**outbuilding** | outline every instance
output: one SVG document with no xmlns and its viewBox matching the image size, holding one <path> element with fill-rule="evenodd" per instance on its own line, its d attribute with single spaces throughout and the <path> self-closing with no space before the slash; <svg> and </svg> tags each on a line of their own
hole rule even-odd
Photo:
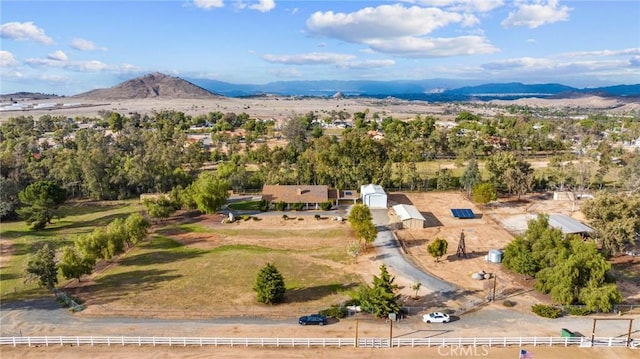
<svg viewBox="0 0 640 359">
<path fill-rule="evenodd" d="M 418 210 L 415 206 L 403 204 L 399 204 L 392 207 L 396 215 L 400 219 L 403 228 L 408 229 L 419 229 L 424 228 L 424 224 L 426 220 L 422 214 Z"/>
<path fill-rule="evenodd" d="M 560 229 L 564 235 L 571 234 L 577 234 L 583 237 L 588 237 L 593 230 L 594 229 L 573 218 L 565 215 L 559 214 L 550 214 L 548 222 L 551 227 Z"/>
<path fill-rule="evenodd" d="M 387 195 L 382 186 L 373 184 L 366 185 L 361 185 L 360 192 L 362 203 L 366 205 L 370 208 L 387 208 Z"/>
</svg>

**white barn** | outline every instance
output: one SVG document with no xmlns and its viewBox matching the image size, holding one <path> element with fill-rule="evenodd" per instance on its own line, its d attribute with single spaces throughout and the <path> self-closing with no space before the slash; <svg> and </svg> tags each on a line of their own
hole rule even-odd
<svg viewBox="0 0 640 359">
<path fill-rule="evenodd" d="M 403 204 L 399 204 L 392 207 L 395 213 L 399 218 L 402 224 L 403 228 L 408 229 L 424 228 L 424 224 L 426 220 L 423 215 L 419 212 L 415 206 Z"/>
<path fill-rule="evenodd" d="M 360 192 L 362 203 L 366 205 L 370 208 L 387 208 L 387 195 L 382 186 L 373 184 L 366 185 L 361 185 Z"/>
</svg>

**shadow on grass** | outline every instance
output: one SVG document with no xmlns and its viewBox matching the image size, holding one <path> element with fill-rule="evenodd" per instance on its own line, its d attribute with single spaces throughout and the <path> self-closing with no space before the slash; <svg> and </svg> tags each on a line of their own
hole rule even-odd
<svg viewBox="0 0 640 359">
<path fill-rule="evenodd" d="M 175 251 L 160 250 L 156 251 L 150 252 L 129 256 L 118 261 L 119 265 L 124 266 L 139 266 L 163 264 L 186 260 L 195 258 L 201 256 L 204 252 L 194 250 L 184 251 Z"/>
<path fill-rule="evenodd" d="M 110 204 L 106 204 L 103 202 L 98 203 L 98 202 L 71 202 L 62 207 L 60 211 L 62 215 L 67 216 L 83 215 L 101 212 L 104 212 L 116 209 L 130 206 L 130 204 L 116 203 Z"/>
<path fill-rule="evenodd" d="M 330 295 L 336 294 L 343 291 L 358 287 L 360 283 L 349 283 L 347 284 L 333 284 L 299 288 L 288 289 L 285 294 L 285 303 L 306 302 L 320 299 Z"/>
<path fill-rule="evenodd" d="M 81 228 L 94 227 L 103 227 L 109 224 L 114 220 L 119 218 L 126 219 L 129 215 L 129 213 L 121 213 L 117 214 L 114 214 L 97 217 L 93 219 L 84 221 L 79 221 L 67 222 L 62 219 L 60 224 L 54 227 L 50 228 L 50 230 L 65 230 Z M 63 224 L 64 222 L 69 224 Z"/>
<path fill-rule="evenodd" d="M 168 270 L 149 269 L 147 270 L 136 270 L 113 274 L 106 275 L 103 277 L 96 279 L 95 284 L 91 284 L 68 290 L 74 294 L 82 296 L 83 293 L 90 293 L 92 297 L 96 298 L 92 304 L 97 305 L 105 304 L 120 299 L 124 296 L 129 296 L 135 293 L 156 289 L 160 283 L 178 279 L 182 275 L 173 274 L 169 274 L 174 271 Z"/>
</svg>

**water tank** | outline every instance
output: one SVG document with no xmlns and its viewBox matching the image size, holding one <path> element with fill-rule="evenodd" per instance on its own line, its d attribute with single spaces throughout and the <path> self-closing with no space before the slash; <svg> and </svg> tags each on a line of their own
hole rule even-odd
<svg viewBox="0 0 640 359">
<path fill-rule="evenodd" d="M 501 263 L 503 254 L 502 250 L 498 249 L 493 249 L 488 251 L 487 261 L 491 263 Z"/>
</svg>

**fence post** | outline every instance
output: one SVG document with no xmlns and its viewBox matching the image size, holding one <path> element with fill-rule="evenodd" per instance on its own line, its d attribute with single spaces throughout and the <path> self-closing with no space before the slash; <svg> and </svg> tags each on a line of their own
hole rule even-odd
<svg viewBox="0 0 640 359">
<path fill-rule="evenodd" d="M 59 336 L 59 338 L 60 346 L 63 346 L 62 336 Z"/>
<path fill-rule="evenodd" d="M 77 344 L 78 348 L 80 345 L 80 341 L 79 337 L 76 337 Z"/>
<path fill-rule="evenodd" d="M 90 338 L 91 347 L 92 346 L 94 346 L 93 337 L 92 335 Z"/>
</svg>

